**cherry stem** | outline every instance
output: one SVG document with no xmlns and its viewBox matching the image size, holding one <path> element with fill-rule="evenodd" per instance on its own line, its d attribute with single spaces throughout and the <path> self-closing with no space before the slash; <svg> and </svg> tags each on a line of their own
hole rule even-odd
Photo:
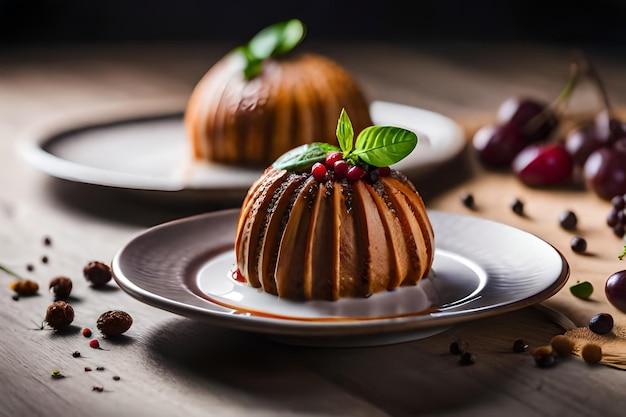
<svg viewBox="0 0 626 417">
<path fill-rule="evenodd" d="M 22 277 L 8 268 L 0 264 L 0 270 L 4 271 L 6 273 L 15 277 L 19 279 L 22 279 Z"/>
<path fill-rule="evenodd" d="M 591 79 L 595 85 L 605 110 L 610 115 L 612 111 L 607 91 L 601 78 L 597 70 L 589 58 L 583 53 L 579 51 L 580 59 L 584 62 L 585 68 L 585 72 Z"/>
</svg>

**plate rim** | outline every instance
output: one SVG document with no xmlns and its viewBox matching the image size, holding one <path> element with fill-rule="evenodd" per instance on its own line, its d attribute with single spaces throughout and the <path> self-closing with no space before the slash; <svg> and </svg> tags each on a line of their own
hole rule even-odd
<svg viewBox="0 0 626 417">
<path fill-rule="evenodd" d="M 184 103 L 180 100 L 166 100 L 164 104 L 143 101 L 113 108 L 96 108 L 74 112 L 51 118 L 38 124 L 19 135 L 16 142 L 16 153 L 32 167 L 52 177 L 79 183 L 122 189 L 140 191 L 167 192 L 171 193 L 188 191 L 195 192 L 202 191 L 213 192 L 217 195 L 224 191 L 245 193 L 250 184 L 221 187 L 186 182 L 181 178 L 157 178 L 147 175 L 127 173 L 99 168 L 68 160 L 47 150 L 46 146 L 65 135 L 78 131 L 128 123 L 184 116 Z M 466 144 L 465 132 L 455 120 L 448 116 L 431 110 L 394 102 L 379 100 L 374 100 L 369 103 L 372 112 L 381 107 L 393 107 L 418 112 L 432 118 L 447 122 L 451 134 L 450 147 L 432 154 L 428 160 L 406 166 L 402 169 L 428 169 L 459 154 Z M 224 169 L 238 169 L 231 166 Z"/>
<path fill-rule="evenodd" d="M 234 208 L 204 213 L 173 220 L 149 228 L 138 233 L 124 244 L 115 254 L 112 261 L 113 278 L 122 290 L 143 303 L 181 316 L 198 319 L 207 323 L 229 328 L 276 336 L 317 337 L 365 336 L 376 332 L 382 335 L 405 332 L 415 332 L 439 328 L 446 328 L 462 323 L 502 314 L 537 304 L 551 297 L 564 287 L 570 275 L 570 267 L 564 255 L 555 247 L 545 240 L 529 232 L 504 223 L 481 217 L 435 210 L 428 212 L 446 216 L 453 216 L 491 223 L 523 233 L 547 245 L 560 258 L 561 273 L 544 289 L 521 299 L 494 305 L 474 311 L 470 310 L 435 316 L 429 315 L 356 321 L 336 322 L 288 320 L 240 314 L 204 299 L 207 304 L 222 310 L 216 311 L 187 304 L 155 294 L 138 286 L 120 271 L 120 262 L 125 250 L 139 238 L 164 228 L 175 228 L 179 223 L 208 221 L 213 217 L 237 217 L 240 209 Z"/>
</svg>

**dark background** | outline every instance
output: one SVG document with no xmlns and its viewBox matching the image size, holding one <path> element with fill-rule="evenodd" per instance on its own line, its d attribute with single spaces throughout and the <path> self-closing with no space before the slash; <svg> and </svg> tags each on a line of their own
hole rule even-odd
<svg viewBox="0 0 626 417">
<path fill-rule="evenodd" d="M 264 27 L 274 22 L 294 17 L 302 18 L 308 29 L 307 40 L 373 40 L 405 42 L 462 40 L 467 41 L 529 41 L 622 46 L 626 35 L 626 1 L 604 0 L 561 2 L 526 0 L 499 1 L 491 0 L 460 1 L 440 0 L 419 1 L 379 0 L 360 1 L 348 0 L 322 0 L 306 2 L 294 0 L 232 0 L 212 1 L 204 0 L 0 0 L 0 41 L 2 45 L 101 42 L 148 42 L 223 41 L 242 42 Z"/>
</svg>

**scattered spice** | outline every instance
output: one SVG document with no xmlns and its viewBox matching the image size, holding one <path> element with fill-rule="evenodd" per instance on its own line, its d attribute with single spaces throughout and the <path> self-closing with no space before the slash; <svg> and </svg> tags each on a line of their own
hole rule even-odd
<svg viewBox="0 0 626 417">
<path fill-rule="evenodd" d="M 78 358 L 81 357 L 81 353 L 78 351 L 74 351 L 72 354 L 72 355 L 74 358 Z"/>
<path fill-rule="evenodd" d="M 92 333 L 90 329 L 88 328 L 83 328 L 81 332 L 81 333 L 83 336 L 88 338 L 92 336 Z"/>
<path fill-rule="evenodd" d="M 464 206 L 472 210 L 475 206 L 475 202 L 473 194 L 469 193 L 465 193 L 461 195 L 461 201 Z"/>
<path fill-rule="evenodd" d="M 9 284 L 9 288 L 14 291 L 17 295 L 24 296 L 33 295 L 37 293 L 39 286 L 36 282 L 28 279 L 21 279 L 13 281 Z"/>
<path fill-rule="evenodd" d="M 517 197 L 511 204 L 511 208 L 514 213 L 520 216 L 524 214 L 524 203 L 520 200 Z"/>
<path fill-rule="evenodd" d="M 26 265 L 26 268 L 28 272 L 33 272 L 34 270 L 35 269 L 33 264 L 30 263 Z"/>
<path fill-rule="evenodd" d="M 586 252 L 587 247 L 587 243 L 585 239 L 579 236 L 573 236 L 570 242 L 571 249 L 575 252 L 578 253 L 582 253 Z"/>
<path fill-rule="evenodd" d="M 51 372 L 51 377 L 54 379 L 60 379 L 66 377 L 58 370 L 56 369 Z"/>
<path fill-rule="evenodd" d="M 46 246 L 51 246 L 52 242 L 52 239 L 48 236 L 44 236 L 43 243 Z"/>
<path fill-rule="evenodd" d="M 86 280 L 91 283 L 92 286 L 97 287 L 102 286 L 106 284 L 111 280 L 112 276 L 111 268 L 106 264 L 102 262 L 98 261 L 90 261 L 83 269 L 83 274 Z"/>
<path fill-rule="evenodd" d="M 116 375 L 112 377 L 113 380 L 118 381 L 121 379 L 120 376 L 119 376 Z"/>
<path fill-rule="evenodd" d="M 47 264 L 49 261 L 49 260 L 48 256 L 45 255 L 40 258 L 42 259 L 40 259 L 43 264 Z"/>
<path fill-rule="evenodd" d="M 576 229 L 577 225 L 577 217 L 575 213 L 569 210 L 562 212 L 559 217 L 559 222 L 560 224 L 563 229 L 571 231 Z"/>
<path fill-rule="evenodd" d="M 556 335 L 551 339 L 550 344 L 554 352 L 561 356 L 566 357 L 571 355 L 574 348 L 574 344 L 572 340 L 568 337 L 564 335 Z"/>
<path fill-rule="evenodd" d="M 59 330 L 65 328 L 71 324 L 74 318 L 74 310 L 72 306 L 64 301 L 60 300 L 56 301 L 47 308 L 45 320 L 50 326 L 56 330 Z"/>
<path fill-rule="evenodd" d="M 119 335 L 127 331 L 131 327 L 133 320 L 129 314 L 120 310 L 112 310 L 101 314 L 97 320 L 97 329 L 106 337 L 111 337 Z"/>
<path fill-rule="evenodd" d="M 93 339 L 89 341 L 89 346 L 94 349 L 99 349 L 100 347 L 100 345 L 98 339 Z"/>
<path fill-rule="evenodd" d="M 71 279 L 67 277 L 63 276 L 59 276 L 52 279 L 49 284 L 49 288 L 55 296 L 55 298 L 60 299 L 64 299 L 68 298 L 72 290 L 73 285 Z"/>
<path fill-rule="evenodd" d="M 92 368 L 87 366 L 84 368 L 85 373 L 86 372 L 91 372 L 92 370 Z"/>
<path fill-rule="evenodd" d="M 461 339 L 457 339 L 451 343 L 449 349 L 451 354 L 459 355 L 467 351 L 468 346 L 467 342 Z"/>
<path fill-rule="evenodd" d="M 602 349 L 599 345 L 592 343 L 584 345 L 581 351 L 581 355 L 584 361 L 590 364 L 595 364 L 600 362 L 602 358 Z"/>
<path fill-rule="evenodd" d="M 476 359 L 475 360 L 475 355 L 469 352 L 465 351 L 460 355 L 459 359 L 459 363 L 462 365 L 471 365 L 475 363 Z"/>
<path fill-rule="evenodd" d="M 99 366 L 95 369 L 98 371 L 103 371 L 106 369 L 102 366 Z"/>
<path fill-rule="evenodd" d="M 91 391 L 102 392 L 104 391 L 104 387 L 100 386 L 93 386 Z"/>
<path fill-rule="evenodd" d="M 577 280 L 577 283 L 570 287 L 570 291 L 575 297 L 583 299 L 588 299 L 592 295 L 594 290 L 593 286 L 590 282 L 586 281 L 581 282 Z"/>
<path fill-rule="evenodd" d="M 549 346 L 541 346 L 536 348 L 532 351 L 532 355 L 534 359 L 537 366 L 541 368 L 545 368 L 553 366 L 556 362 L 552 346 L 548 345 Z"/>
<path fill-rule="evenodd" d="M 513 343 L 512 349 L 514 352 L 519 353 L 523 352 L 527 350 L 529 346 L 523 339 L 516 339 Z"/>
</svg>

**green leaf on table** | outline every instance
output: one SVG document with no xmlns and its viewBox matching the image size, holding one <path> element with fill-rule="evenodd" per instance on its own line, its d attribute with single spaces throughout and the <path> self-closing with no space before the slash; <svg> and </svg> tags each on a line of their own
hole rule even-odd
<svg viewBox="0 0 626 417">
<path fill-rule="evenodd" d="M 621 253 L 618 257 L 619 260 L 623 260 L 626 255 L 626 246 L 625 244 L 622 254 Z"/>
</svg>

